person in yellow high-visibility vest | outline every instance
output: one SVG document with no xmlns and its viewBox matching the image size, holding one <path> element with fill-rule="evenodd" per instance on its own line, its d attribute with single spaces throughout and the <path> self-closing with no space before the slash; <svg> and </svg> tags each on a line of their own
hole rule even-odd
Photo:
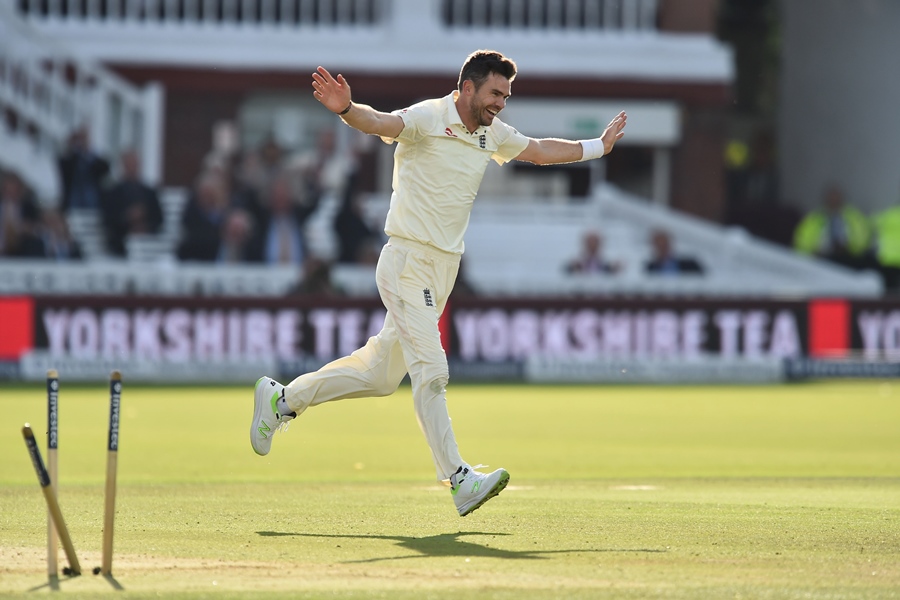
<svg viewBox="0 0 900 600">
<path fill-rule="evenodd" d="M 843 192 L 838 186 L 832 185 L 826 190 L 823 206 L 810 212 L 801 220 L 794 233 L 794 246 L 797 251 L 805 254 L 818 256 L 848 266 L 858 268 L 866 263 L 865 257 L 870 248 L 871 240 L 871 226 L 865 215 L 856 208 L 846 203 Z"/>
<path fill-rule="evenodd" d="M 875 258 L 887 289 L 895 289 L 900 287 L 900 205 L 895 205 L 875 215 L 872 220 L 875 240 Z"/>
</svg>

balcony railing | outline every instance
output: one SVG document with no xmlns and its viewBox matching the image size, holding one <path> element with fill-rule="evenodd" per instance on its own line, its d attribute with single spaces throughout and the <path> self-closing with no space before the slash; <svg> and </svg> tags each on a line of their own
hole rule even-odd
<svg viewBox="0 0 900 600">
<path fill-rule="evenodd" d="M 51 38 L 67 44 L 79 56 L 107 64 L 209 68 L 285 70 L 304 72 L 322 63 L 332 68 L 357 72 L 456 75 L 460 59 L 476 48 L 490 47 L 527 62 L 530 76 L 617 78 L 654 81 L 730 81 L 733 61 L 728 49 L 709 32 L 676 33 L 660 28 L 661 0 L 0 0 L 17 9 L 24 20 Z"/>
<path fill-rule="evenodd" d="M 18 0 L 21 13 L 30 19 L 105 24 L 133 23 L 148 26 L 199 24 L 226 27 L 248 27 L 271 26 L 286 27 L 371 26 L 379 23 L 392 13 L 408 10 L 404 3 L 396 0 Z M 628 31 L 656 29 L 659 0 L 416 0 L 421 6 L 430 5 L 432 14 L 445 28 L 499 28 L 517 30 L 619 30 Z"/>
<path fill-rule="evenodd" d="M 539 30 L 655 30 L 657 26 L 658 0 L 443 0 L 442 19 L 447 26 L 454 28 L 465 28 L 476 27 Z"/>
<path fill-rule="evenodd" d="M 323 25 L 372 25 L 380 19 L 380 2 L 376 0 L 85 0 L 19 0 L 20 10 L 28 19 L 86 21 L 94 23 L 131 23 L 149 25 L 203 24 L 208 25 L 250 27 L 272 25 L 286 26 Z"/>
</svg>

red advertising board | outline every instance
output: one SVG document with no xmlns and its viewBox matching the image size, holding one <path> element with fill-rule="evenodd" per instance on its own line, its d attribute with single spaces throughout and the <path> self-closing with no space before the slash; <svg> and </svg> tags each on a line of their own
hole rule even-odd
<svg viewBox="0 0 900 600">
<path fill-rule="evenodd" d="M 689 358 L 702 355 L 732 359 L 804 359 L 862 354 L 876 358 L 900 351 L 900 304 L 888 301 L 825 299 L 787 301 L 748 299 L 671 299 L 647 298 L 515 299 L 454 298 L 439 323 L 444 345 L 452 364 L 517 364 L 535 355 L 563 360 Z M 358 348 L 381 328 L 385 310 L 377 299 L 345 299 L 302 297 L 255 299 L 144 297 L 44 297 L 0 297 L 0 359 L 6 366 L 3 376 L 9 376 L 9 365 L 20 362 L 33 368 L 76 360 L 79 364 L 125 362 L 143 365 L 229 365 L 265 362 L 291 372 L 315 367 Z"/>
</svg>

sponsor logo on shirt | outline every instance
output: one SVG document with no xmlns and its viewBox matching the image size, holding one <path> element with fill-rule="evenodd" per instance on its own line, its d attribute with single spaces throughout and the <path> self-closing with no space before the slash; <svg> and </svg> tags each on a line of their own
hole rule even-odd
<svg viewBox="0 0 900 600">
<path fill-rule="evenodd" d="M 453 132 L 450 127 L 446 127 L 444 132 L 445 132 L 446 135 L 452 137 L 457 138 L 459 137 L 455 134 Z"/>
<path fill-rule="evenodd" d="M 426 307 L 434 307 L 432 296 L 430 289 L 427 288 L 423 290 L 423 293 Z M 452 136 L 455 137 L 457 136 Z"/>
</svg>

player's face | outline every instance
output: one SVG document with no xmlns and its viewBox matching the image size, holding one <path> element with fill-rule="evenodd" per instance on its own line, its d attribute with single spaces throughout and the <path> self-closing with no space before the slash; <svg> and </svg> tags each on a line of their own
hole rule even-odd
<svg viewBox="0 0 900 600">
<path fill-rule="evenodd" d="M 492 72 L 475 92 L 471 104 L 472 115 L 479 126 L 490 126 L 494 118 L 505 106 L 510 95 L 511 85 L 509 80 L 503 76 Z"/>
</svg>

